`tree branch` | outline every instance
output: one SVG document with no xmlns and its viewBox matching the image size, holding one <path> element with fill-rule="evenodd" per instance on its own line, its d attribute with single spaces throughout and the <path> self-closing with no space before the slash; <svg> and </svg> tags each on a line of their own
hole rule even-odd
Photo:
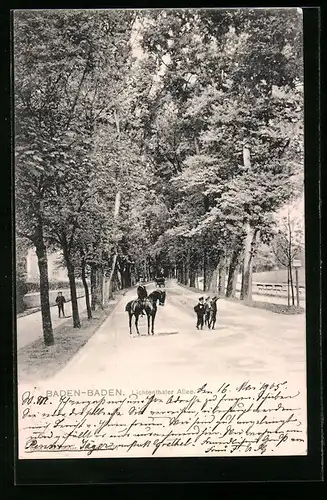
<svg viewBox="0 0 327 500">
<path fill-rule="evenodd" d="M 68 119 L 65 126 L 68 128 L 71 122 L 73 115 L 81 90 L 83 83 L 85 79 L 91 55 L 92 49 L 90 46 L 89 50 L 85 65 L 81 79 L 79 83 L 77 91 L 71 108 L 68 115 Z"/>
</svg>

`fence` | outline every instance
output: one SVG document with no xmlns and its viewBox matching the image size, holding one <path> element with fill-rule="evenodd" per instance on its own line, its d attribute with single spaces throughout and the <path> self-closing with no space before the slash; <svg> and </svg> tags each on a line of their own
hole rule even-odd
<svg viewBox="0 0 327 500">
<path fill-rule="evenodd" d="M 269 295 L 274 296 L 287 297 L 288 295 L 287 283 L 274 283 L 256 282 L 252 282 L 252 293 L 259 295 Z M 196 284 L 196 288 L 203 291 L 203 277 L 198 277 Z M 300 298 L 305 299 L 305 285 L 299 285 L 299 294 Z M 241 277 L 239 276 L 237 281 L 236 290 L 239 292 L 241 289 Z M 294 282 L 293 284 L 294 294 L 296 294 L 296 286 Z M 227 277 L 226 279 L 226 287 L 227 285 Z M 291 287 L 290 292 L 291 294 Z"/>
<path fill-rule="evenodd" d="M 287 284 L 283 283 L 263 283 L 254 282 L 252 285 L 252 293 L 255 294 L 283 296 L 287 297 L 288 293 L 288 288 Z M 305 288 L 303 285 L 299 285 L 299 296 L 303 298 L 305 297 Z M 293 283 L 294 293 L 296 295 L 296 287 Z M 240 283 L 237 287 L 238 291 L 240 290 Z M 291 294 L 291 287 L 290 292 Z"/>
</svg>

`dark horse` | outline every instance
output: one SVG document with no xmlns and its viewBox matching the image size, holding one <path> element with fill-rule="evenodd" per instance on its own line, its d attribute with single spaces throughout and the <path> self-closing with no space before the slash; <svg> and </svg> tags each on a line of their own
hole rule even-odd
<svg viewBox="0 0 327 500">
<path fill-rule="evenodd" d="M 126 305 L 125 310 L 129 315 L 129 323 L 130 335 L 132 335 L 132 316 L 135 315 L 135 324 L 136 330 L 138 335 L 140 335 L 138 328 L 138 323 L 139 317 L 143 310 L 144 310 L 147 316 L 148 334 L 150 336 L 150 319 L 151 321 L 151 334 L 154 335 L 154 324 L 155 318 L 157 311 L 157 303 L 162 306 L 164 305 L 166 297 L 166 292 L 162 290 L 155 290 L 150 294 L 142 300 L 138 299 L 130 301 Z"/>
<path fill-rule="evenodd" d="M 217 313 L 217 303 L 218 297 L 214 297 L 211 301 L 209 310 L 208 311 L 207 324 L 209 329 L 214 329 L 216 321 Z"/>
</svg>

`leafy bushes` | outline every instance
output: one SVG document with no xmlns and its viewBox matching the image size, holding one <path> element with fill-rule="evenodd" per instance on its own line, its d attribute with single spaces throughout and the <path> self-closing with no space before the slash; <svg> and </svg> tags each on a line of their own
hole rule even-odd
<svg viewBox="0 0 327 500">
<path fill-rule="evenodd" d="M 22 313 L 25 309 L 23 298 L 26 293 L 28 293 L 28 289 L 27 284 L 21 277 L 17 277 L 16 284 L 16 305 L 17 313 Z"/>
</svg>

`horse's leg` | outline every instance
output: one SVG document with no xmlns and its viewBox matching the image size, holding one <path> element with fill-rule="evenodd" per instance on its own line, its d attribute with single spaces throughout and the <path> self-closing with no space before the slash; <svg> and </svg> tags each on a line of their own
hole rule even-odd
<svg viewBox="0 0 327 500">
<path fill-rule="evenodd" d="M 152 318 L 152 325 L 151 332 L 153 336 L 154 334 L 154 325 L 156 313 L 156 312 L 155 310 L 151 316 Z"/>
<path fill-rule="evenodd" d="M 138 335 L 140 335 L 138 327 L 139 314 L 135 314 L 135 324 L 136 330 Z"/>
<path fill-rule="evenodd" d="M 129 311 L 129 325 L 130 335 L 132 335 L 132 315 Z"/>
<path fill-rule="evenodd" d="M 150 335 L 150 321 L 151 317 L 149 313 L 147 313 L 147 319 L 148 331 L 148 335 Z"/>
</svg>

